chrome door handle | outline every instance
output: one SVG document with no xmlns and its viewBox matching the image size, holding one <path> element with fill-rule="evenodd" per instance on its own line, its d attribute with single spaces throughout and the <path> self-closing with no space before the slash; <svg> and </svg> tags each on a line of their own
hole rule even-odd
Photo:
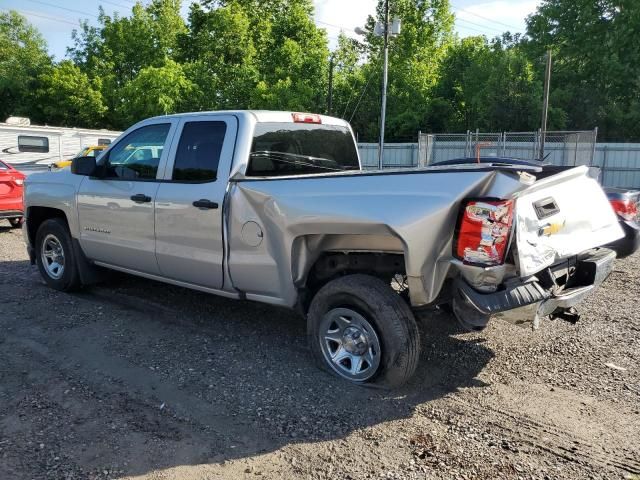
<svg viewBox="0 0 640 480">
<path fill-rule="evenodd" d="M 202 209 L 218 209 L 219 206 L 218 203 L 205 199 L 201 199 L 193 202 L 193 206 Z"/>
<path fill-rule="evenodd" d="M 151 202 L 151 197 L 147 196 L 143 194 L 137 194 L 130 197 L 131 200 L 137 203 L 147 203 Z"/>
</svg>

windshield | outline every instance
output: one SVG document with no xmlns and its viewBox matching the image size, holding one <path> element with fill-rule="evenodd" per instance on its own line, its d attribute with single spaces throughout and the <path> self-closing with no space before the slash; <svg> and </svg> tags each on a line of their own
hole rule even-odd
<svg viewBox="0 0 640 480">
<path fill-rule="evenodd" d="M 335 171 L 356 170 L 360 169 L 355 143 L 349 128 L 342 126 L 294 123 L 258 123 L 256 127 L 247 172 L 248 176 L 276 176 L 324 173 Z"/>
<path fill-rule="evenodd" d="M 80 158 L 86 155 L 88 148 L 84 147 L 86 148 L 81 149 L 73 158 Z"/>
<path fill-rule="evenodd" d="M 86 156 L 89 157 L 99 157 L 99 156 L 104 150 L 104 148 L 88 147 L 86 147 L 76 154 L 74 158 L 78 158 Z"/>
</svg>

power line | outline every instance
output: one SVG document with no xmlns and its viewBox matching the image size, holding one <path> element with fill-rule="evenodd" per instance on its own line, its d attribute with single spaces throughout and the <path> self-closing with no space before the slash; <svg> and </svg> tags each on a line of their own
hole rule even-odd
<svg viewBox="0 0 640 480">
<path fill-rule="evenodd" d="M 472 25 L 486 29 L 493 30 L 499 32 L 504 32 L 504 29 L 500 28 L 491 27 L 473 22 L 468 20 L 457 17 L 456 16 L 456 21 L 461 22 L 467 23 L 471 25 Z"/>
<path fill-rule="evenodd" d="M 456 7 L 456 6 L 452 4 L 453 8 L 452 9 L 455 13 L 456 11 L 460 12 L 463 12 L 494 23 L 511 28 L 512 28 L 518 31 L 521 30 L 521 27 L 518 27 L 504 23 L 476 13 L 465 9 L 463 8 Z"/>
<path fill-rule="evenodd" d="M 132 9 L 132 7 L 138 2 L 135 2 L 131 5 L 126 5 L 108 0 L 99 0 L 104 3 L 105 3 L 122 8 L 127 9 L 127 10 Z"/>
<path fill-rule="evenodd" d="M 337 28 L 341 30 L 346 30 L 350 31 L 355 32 L 355 29 L 353 28 L 342 26 L 318 20 L 315 20 L 315 24 L 316 23 L 332 27 Z"/>
<path fill-rule="evenodd" d="M 476 13 L 460 8 L 452 8 L 452 13 L 458 13 L 456 12 L 472 15 L 487 21 L 492 24 L 499 25 L 518 31 L 522 31 L 522 27 L 518 27 L 494 20 Z M 465 18 L 462 18 L 458 15 L 456 15 L 456 22 L 464 22 L 464 23 L 485 29 L 485 31 L 481 31 L 481 33 L 486 33 L 486 30 L 492 30 L 500 33 L 504 32 L 504 28 L 474 22 Z M 331 27 L 342 30 L 355 31 L 355 29 L 353 28 L 318 20 L 315 20 L 315 23 Z M 471 30 L 480 31 L 476 29 L 462 25 L 462 26 Z"/>
<path fill-rule="evenodd" d="M 69 20 L 50 16 L 23 10 L 14 10 L 21 14 L 28 17 L 35 17 L 50 20 L 57 21 L 57 22 L 69 24 L 75 26 L 80 26 L 80 22 L 75 23 Z M 9 12 L 9 10 L 4 10 L 5 12 Z"/>
<path fill-rule="evenodd" d="M 46 2 L 39 0 L 28 0 L 28 1 L 39 4 L 47 6 L 54 8 L 56 8 L 70 12 L 84 15 L 93 17 L 94 18 L 98 18 L 98 16 L 94 14 L 89 13 L 78 10 L 68 8 L 54 4 Z"/>
<path fill-rule="evenodd" d="M 459 25 L 459 28 L 469 30 L 480 33 L 484 35 L 487 35 L 487 31 L 486 30 L 482 30 L 465 25 Z"/>
</svg>

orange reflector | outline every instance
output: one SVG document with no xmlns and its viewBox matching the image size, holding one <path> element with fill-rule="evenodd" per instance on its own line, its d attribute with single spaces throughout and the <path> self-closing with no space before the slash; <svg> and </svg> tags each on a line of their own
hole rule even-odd
<svg viewBox="0 0 640 480">
<path fill-rule="evenodd" d="M 292 113 L 293 121 L 296 123 L 303 123 L 320 124 L 322 123 L 320 115 L 316 114 L 302 113 Z"/>
</svg>

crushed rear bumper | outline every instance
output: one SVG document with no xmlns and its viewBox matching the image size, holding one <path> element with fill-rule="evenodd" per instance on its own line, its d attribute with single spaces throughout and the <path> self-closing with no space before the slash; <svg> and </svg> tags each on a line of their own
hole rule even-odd
<svg viewBox="0 0 640 480">
<path fill-rule="evenodd" d="M 532 324 L 536 326 L 540 317 L 565 312 L 580 303 L 600 285 L 609 275 L 613 269 L 616 252 L 606 248 L 597 248 L 549 267 L 527 281 L 518 280 L 507 282 L 504 289 L 488 294 L 478 292 L 462 279 L 457 279 L 454 284 L 453 301 L 453 311 L 464 326 L 478 330 L 483 329 L 491 318 L 500 318 L 515 324 Z"/>
</svg>

